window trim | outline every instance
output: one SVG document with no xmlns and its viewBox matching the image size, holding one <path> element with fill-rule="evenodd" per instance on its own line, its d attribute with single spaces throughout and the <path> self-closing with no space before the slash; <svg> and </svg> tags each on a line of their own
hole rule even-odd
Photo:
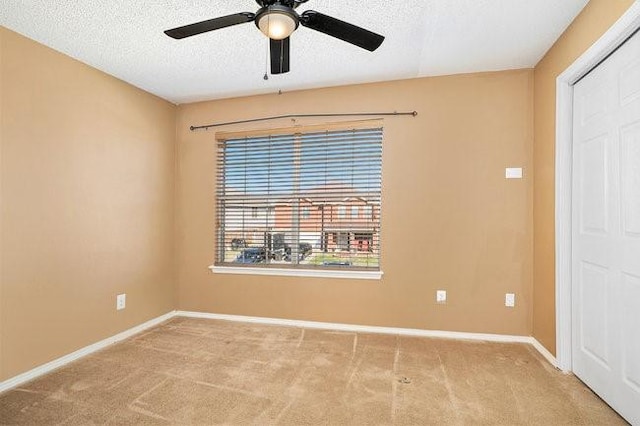
<svg viewBox="0 0 640 426">
<path fill-rule="evenodd" d="M 379 119 L 371 119 L 369 120 L 348 121 L 322 124 L 302 124 L 286 127 L 280 127 L 271 129 L 267 128 L 231 132 L 227 131 L 215 132 L 215 139 L 216 143 L 222 140 L 247 138 L 264 136 L 289 134 L 308 133 L 327 131 L 342 131 L 368 129 L 374 127 L 383 127 L 383 120 Z"/>
<path fill-rule="evenodd" d="M 384 274 L 382 268 L 382 249 L 380 248 L 377 270 L 347 269 L 342 270 L 338 269 L 305 268 L 301 267 L 291 268 L 236 266 L 229 266 L 225 264 L 216 264 L 215 262 L 208 267 L 212 273 L 221 274 L 255 275 L 266 276 L 287 276 L 321 278 L 355 279 L 368 280 L 381 280 Z M 337 122 L 318 124 L 297 124 L 293 126 L 276 128 L 264 128 L 241 131 L 224 131 L 215 133 L 215 140 L 216 144 L 223 140 L 247 138 L 274 135 L 299 134 L 327 131 L 365 130 L 378 127 L 384 130 L 384 120 L 379 118 L 361 120 Z M 379 219 L 380 231 L 382 227 L 382 215 Z M 218 220 L 216 209 L 214 216 L 216 224 Z M 215 243 L 220 243 L 216 234 Z M 383 196 L 381 188 L 380 194 L 381 200 Z M 382 240 L 381 233 L 378 239 Z"/>
<path fill-rule="evenodd" d="M 372 280 L 381 280 L 384 274 L 382 270 L 371 271 L 357 270 L 314 269 L 310 268 L 287 268 L 239 267 L 216 265 L 210 265 L 209 268 L 213 274 L 219 274 L 249 275 L 272 276 L 287 276 L 300 277 L 323 278 L 351 279 Z"/>
</svg>

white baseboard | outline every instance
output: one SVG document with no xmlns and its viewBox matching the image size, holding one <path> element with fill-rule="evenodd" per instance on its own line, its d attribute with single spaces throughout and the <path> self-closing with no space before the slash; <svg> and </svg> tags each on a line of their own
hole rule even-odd
<svg viewBox="0 0 640 426">
<path fill-rule="evenodd" d="M 528 336 L 508 335 L 475 333 L 418 329 L 372 326 L 346 324 L 297 320 L 232 315 L 182 311 L 176 311 L 176 316 L 222 320 L 251 323 L 318 329 L 383 334 L 393 334 L 405 336 L 446 338 L 454 339 L 475 340 L 497 342 L 511 342 L 532 344 L 532 337 Z"/>
<path fill-rule="evenodd" d="M 553 366 L 557 368 L 556 358 L 536 339 L 530 336 L 508 335 L 477 333 L 401 328 L 389 327 L 354 325 L 350 324 L 321 322 L 245 316 L 184 311 L 176 311 L 175 315 L 184 317 L 213 319 L 230 321 L 251 323 L 331 330 L 384 334 L 393 334 L 405 336 L 430 337 L 497 342 L 525 343 L 530 344 Z"/>
<path fill-rule="evenodd" d="M 85 356 L 125 339 L 177 316 L 195 318 L 212 319 L 239 322 L 329 330 L 383 334 L 392 334 L 406 336 L 427 337 L 498 342 L 525 343 L 530 344 L 537 350 L 556 368 L 557 364 L 555 357 L 534 338 L 529 336 L 490 334 L 418 329 L 372 326 L 285 319 L 221 314 L 186 311 L 172 311 L 168 313 L 83 348 L 4 381 L 0 383 L 0 393 L 27 382 Z"/>
<path fill-rule="evenodd" d="M 534 337 L 530 337 L 530 342 L 535 349 L 553 366 L 557 368 L 558 368 L 558 365 L 557 360 L 554 355 L 553 355 L 536 339 Z"/>
<path fill-rule="evenodd" d="M 175 316 L 175 310 L 151 320 L 105 339 L 85 347 L 30 370 L 26 372 L 13 377 L 0 383 L 0 393 L 15 387 L 54 370 L 76 360 L 134 335 L 138 333 L 161 323 Z"/>
</svg>

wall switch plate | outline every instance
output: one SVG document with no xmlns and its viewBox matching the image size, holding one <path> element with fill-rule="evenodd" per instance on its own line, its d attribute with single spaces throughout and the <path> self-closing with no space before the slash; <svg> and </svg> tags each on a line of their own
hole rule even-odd
<svg viewBox="0 0 640 426">
<path fill-rule="evenodd" d="M 446 303 L 447 295 L 446 291 L 444 290 L 437 290 L 436 293 L 436 302 L 439 303 L 443 304 Z"/>
<path fill-rule="evenodd" d="M 125 309 L 126 305 L 126 294 L 118 294 L 116 300 L 116 309 L 119 310 Z"/>
<path fill-rule="evenodd" d="M 515 294 L 511 293 L 506 293 L 505 296 L 505 306 L 508 307 L 514 307 L 515 305 Z"/>
<path fill-rule="evenodd" d="M 522 168 L 506 168 L 505 171 L 505 178 L 510 179 L 521 179 L 523 176 L 523 172 Z"/>
</svg>

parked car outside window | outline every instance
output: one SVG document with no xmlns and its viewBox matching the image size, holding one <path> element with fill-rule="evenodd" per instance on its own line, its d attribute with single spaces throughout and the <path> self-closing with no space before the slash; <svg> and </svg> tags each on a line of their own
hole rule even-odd
<svg viewBox="0 0 640 426">
<path fill-rule="evenodd" d="M 262 263 L 266 261 L 266 250 L 260 247 L 258 248 L 253 247 L 251 248 L 247 248 L 243 250 L 239 253 L 237 257 L 234 261 L 236 263 L 250 264 L 251 263 Z"/>
<path fill-rule="evenodd" d="M 299 246 L 298 252 L 298 256 L 299 260 L 303 260 L 307 257 L 311 255 L 313 251 L 312 249 L 312 245 L 308 243 L 300 243 Z M 284 259 L 287 261 L 291 261 L 291 247 L 287 245 L 285 248 L 285 255 Z"/>
</svg>

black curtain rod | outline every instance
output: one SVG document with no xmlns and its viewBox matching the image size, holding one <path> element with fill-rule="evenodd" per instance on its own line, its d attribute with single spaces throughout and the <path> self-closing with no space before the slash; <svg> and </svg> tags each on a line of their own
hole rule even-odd
<svg viewBox="0 0 640 426">
<path fill-rule="evenodd" d="M 418 115 L 417 111 L 410 112 L 390 112 L 356 113 L 327 113 L 305 114 L 292 114 L 259 118 L 226 122 L 197 126 L 190 126 L 190 130 L 193 131 L 202 129 L 206 130 L 213 127 L 254 122 L 273 120 L 277 119 L 292 118 L 324 117 L 339 117 L 362 116 L 412 116 L 414 117 Z"/>
</svg>

